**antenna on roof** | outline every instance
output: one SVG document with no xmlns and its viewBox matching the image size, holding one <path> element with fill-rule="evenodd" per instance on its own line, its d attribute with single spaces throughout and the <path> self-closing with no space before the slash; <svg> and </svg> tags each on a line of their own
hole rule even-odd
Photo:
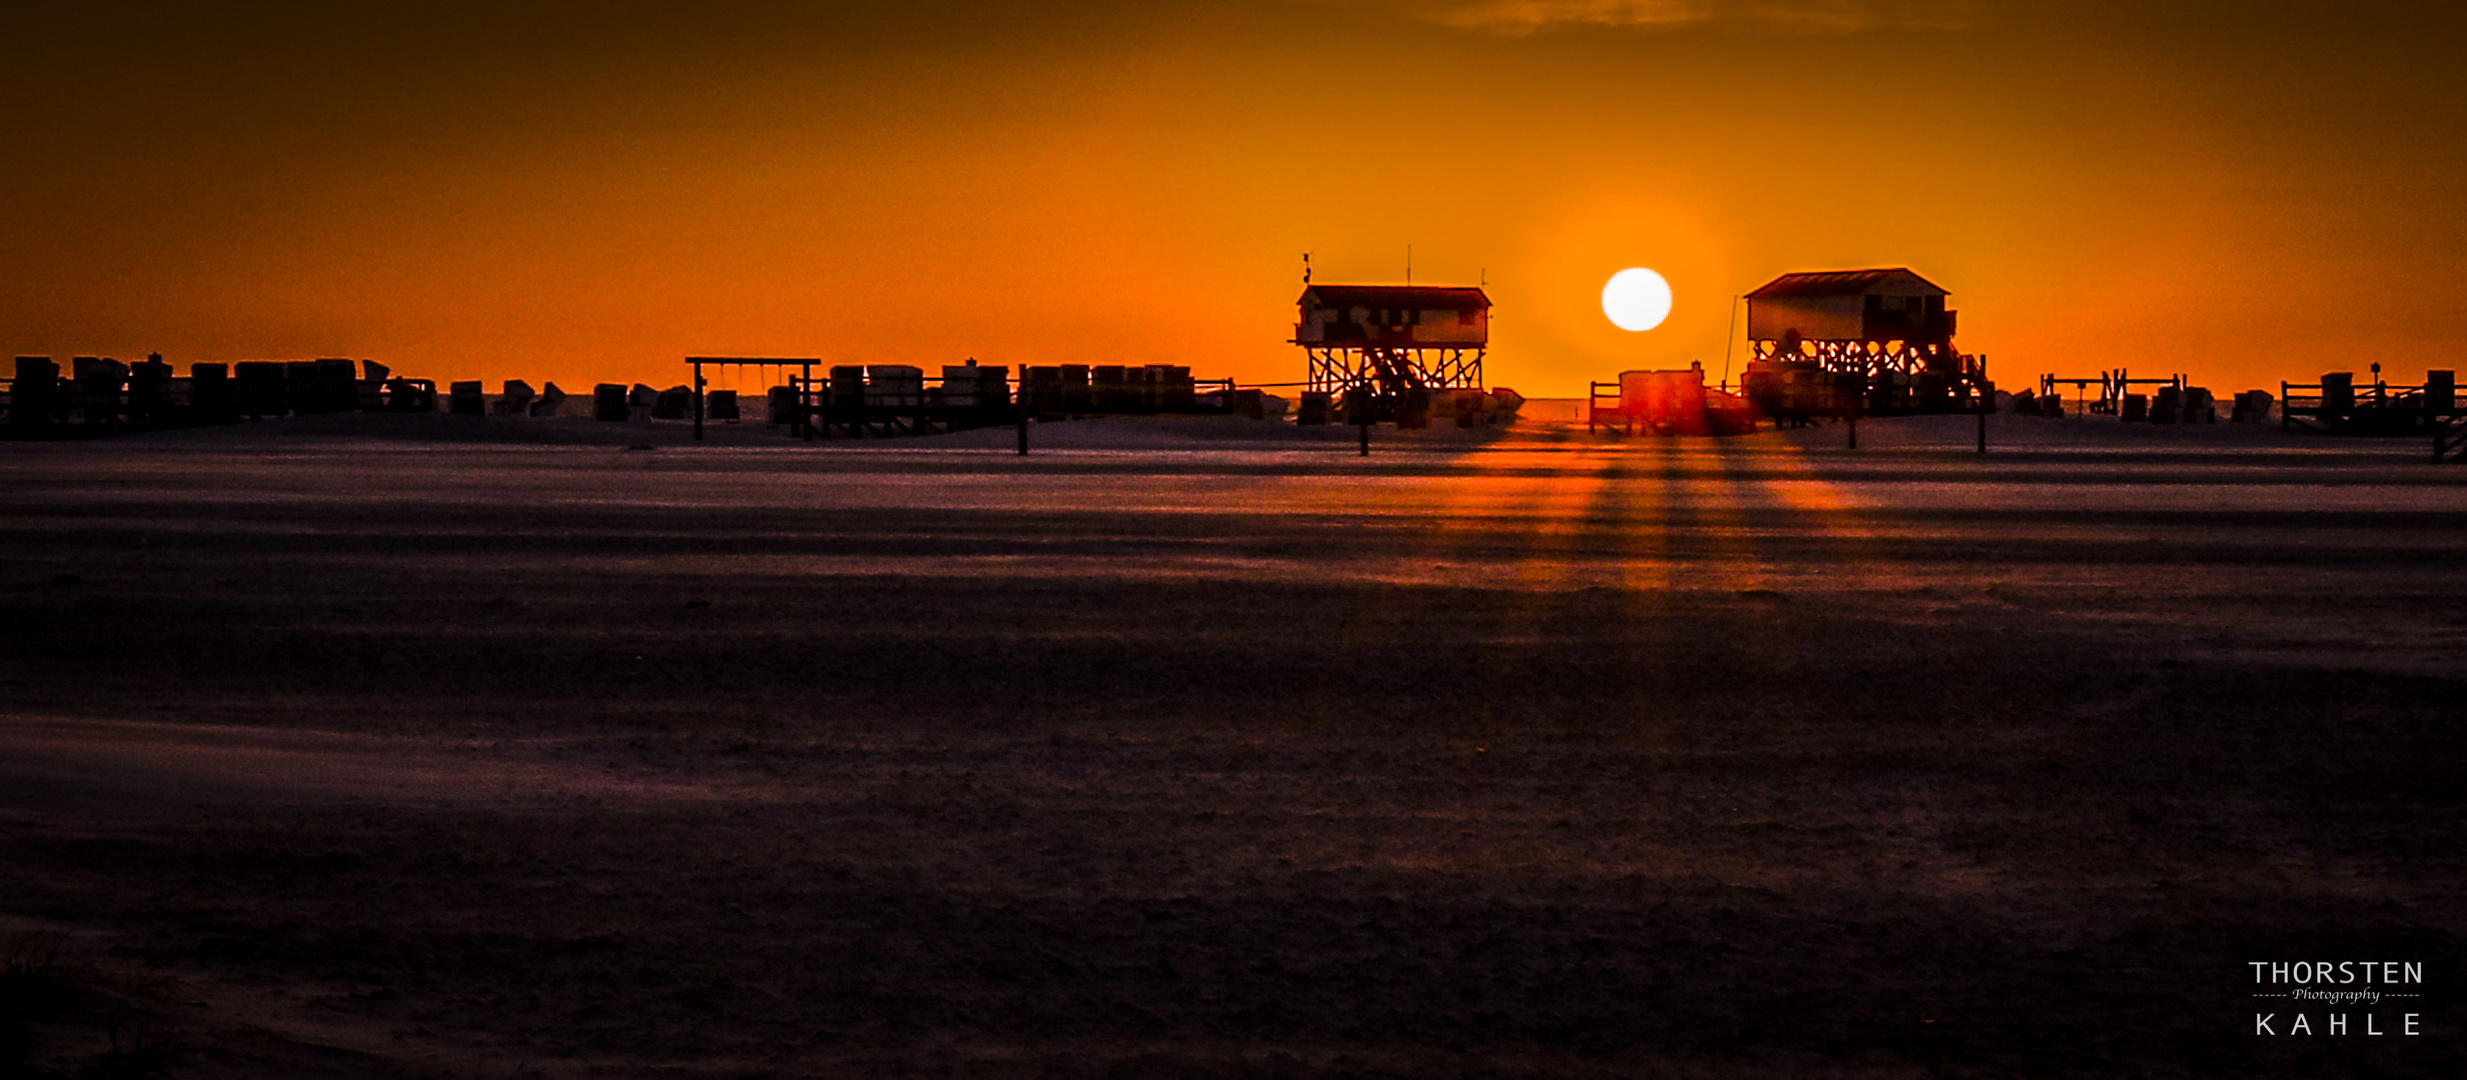
<svg viewBox="0 0 2467 1080">
<path fill-rule="evenodd" d="M 1487 272 L 1485 266 L 1480 273 L 1479 286 L 1486 288 L 1487 284 Z"/>
<path fill-rule="evenodd" d="M 1405 276 L 1406 283 L 1409 287 L 1411 281 L 1412 257 L 1412 245 L 1408 243 L 1406 253 Z"/>
<path fill-rule="evenodd" d="M 1307 286 L 1310 282 L 1311 278 L 1310 259 L 1310 253 L 1304 252 L 1302 256 L 1303 269 L 1302 274 L 1302 282 Z"/>
</svg>

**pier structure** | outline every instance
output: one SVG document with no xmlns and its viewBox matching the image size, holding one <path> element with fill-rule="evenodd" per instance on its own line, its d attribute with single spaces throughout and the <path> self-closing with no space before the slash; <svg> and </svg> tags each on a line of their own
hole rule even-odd
<svg viewBox="0 0 2467 1080">
<path fill-rule="evenodd" d="M 1947 307 L 1949 292 L 1908 269 L 1899 267 L 1783 274 L 1746 295 L 1750 360 L 1741 385 L 1746 397 L 1764 414 L 1778 420 L 1802 420 L 1813 417 L 1974 411 L 1993 399 L 1984 356 L 1963 355 L 1955 347 L 1956 312 Z"/>
<path fill-rule="evenodd" d="M 1411 390 L 1484 390 L 1483 360 L 1487 350 L 1491 303 L 1481 287 L 1306 285 L 1299 299 L 1293 344 L 1303 347 L 1308 361 L 1306 393 L 1337 395 L 1365 386 L 1379 399 L 1399 401 Z"/>
</svg>

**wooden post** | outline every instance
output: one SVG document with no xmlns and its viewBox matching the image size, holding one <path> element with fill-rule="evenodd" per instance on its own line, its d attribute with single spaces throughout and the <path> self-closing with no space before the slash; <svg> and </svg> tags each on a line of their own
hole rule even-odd
<svg viewBox="0 0 2467 1080">
<path fill-rule="evenodd" d="M 1027 456 L 1029 452 L 1029 418 L 1025 410 L 1015 410 L 1017 429 L 1017 455 L 1022 456 Z"/>
<path fill-rule="evenodd" d="M 705 382 L 701 362 L 698 358 L 692 363 L 693 375 L 694 437 L 698 442 L 704 438 L 705 404 Z"/>
<path fill-rule="evenodd" d="M 1983 455 L 1988 451 L 1987 437 L 1987 420 L 1988 410 L 1987 406 L 1983 405 L 1977 410 L 1977 451 Z"/>
<path fill-rule="evenodd" d="M 1847 449 L 1854 450 L 1858 448 L 1857 432 L 1858 414 L 1854 408 L 1847 416 Z"/>
</svg>

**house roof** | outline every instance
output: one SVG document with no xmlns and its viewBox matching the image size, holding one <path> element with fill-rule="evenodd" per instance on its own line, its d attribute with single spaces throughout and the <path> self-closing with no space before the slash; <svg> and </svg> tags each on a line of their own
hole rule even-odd
<svg viewBox="0 0 2467 1080">
<path fill-rule="evenodd" d="M 1352 285 L 1312 285 L 1306 287 L 1298 301 L 1301 306 L 1316 304 L 1325 307 L 1344 309 L 1358 306 L 1372 308 L 1452 310 L 1459 311 L 1487 309 L 1492 305 L 1482 289 L 1470 287 L 1370 286 Z"/>
<path fill-rule="evenodd" d="M 1863 295 L 1890 281 L 1908 279 L 1940 294 L 1948 292 L 1905 267 L 1809 272 L 1785 274 L 1747 294 L 1748 299 L 1765 299 L 1818 296 Z"/>
</svg>

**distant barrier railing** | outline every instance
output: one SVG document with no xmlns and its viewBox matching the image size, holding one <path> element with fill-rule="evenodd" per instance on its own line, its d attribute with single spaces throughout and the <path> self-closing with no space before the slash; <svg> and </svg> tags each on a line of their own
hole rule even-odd
<svg viewBox="0 0 2467 1080">
<path fill-rule="evenodd" d="M 770 392 L 771 421 L 788 424 L 804 439 L 901 437 L 1032 421 L 1163 414 L 1208 414 L 1265 417 L 1265 394 L 1260 386 L 1243 387 L 1231 378 L 1193 378 L 1183 366 L 1041 365 L 1024 368 L 1015 388 L 1007 365 L 946 366 L 939 379 L 909 365 L 836 365 L 818 377 L 806 361 L 789 362 L 800 370 Z M 703 359 L 704 363 L 740 362 L 780 365 L 779 359 Z"/>
<path fill-rule="evenodd" d="M 2392 385 L 2378 380 L 2358 387 L 2351 372 L 2326 373 L 2314 384 L 2281 383 L 2281 413 L 2283 430 L 2309 430 L 2336 434 L 2403 435 L 2444 428 L 2463 413 L 2453 370 L 2431 370 L 2424 384 L 2414 386 Z"/>
</svg>

